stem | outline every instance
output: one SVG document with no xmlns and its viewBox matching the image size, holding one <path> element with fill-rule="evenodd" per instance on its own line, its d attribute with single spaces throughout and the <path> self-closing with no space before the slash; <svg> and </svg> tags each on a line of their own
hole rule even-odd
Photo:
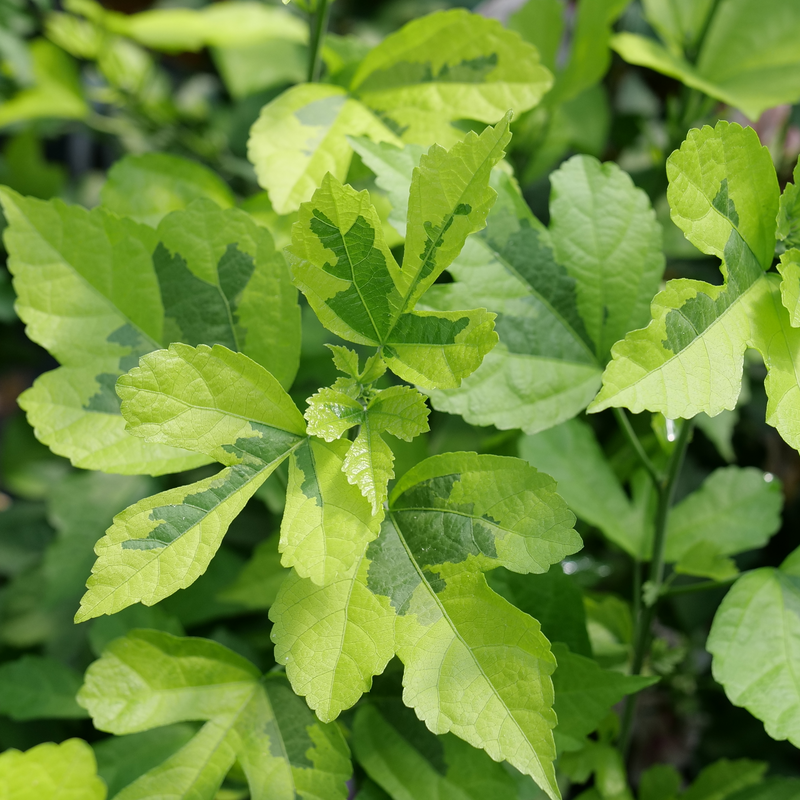
<svg viewBox="0 0 800 800">
<path fill-rule="evenodd" d="M 656 597 L 663 583 L 665 566 L 664 555 L 668 519 L 676 484 L 684 459 L 693 428 L 693 422 L 687 419 L 682 426 L 664 476 L 657 483 L 658 501 L 652 559 L 650 563 L 648 582 L 656 588 Z M 646 604 L 637 620 L 634 644 L 634 657 L 630 674 L 640 675 L 650 643 L 652 623 L 655 617 L 656 603 Z M 636 704 L 636 696 L 632 695 L 626 702 L 620 734 L 620 748 L 624 758 L 627 754 L 631 741 L 632 725 Z"/>
<path fill-rule="evenodd" d="M 322 52 L 325 36 L 327 31 L 330 8 L 328 0 L 318 0 L 316 12 L 310 21 L 311 35 L 308 71 L 308 83 L 319 82 L 322 58 Z"/>
<path fill-rule="evenodd" d="M 661 597 L 666 597 L 711 590 L 728 586 L 735 581 L 745 573 L 738 573 L 728 578 L 717 581 L 713 580 L 703 581 L 686 585 L 675 587 L 661 593 Z"/>
<path fill-rule="evenodd" d="M 615 407 L 613 410 L 620 426 L 623 432 L 636 453 L 643 466 L 656 486 L 661 482 L 662 478 L 652 461 L 647 454 L 632 425 L 624 409 Z"/>
</svg>

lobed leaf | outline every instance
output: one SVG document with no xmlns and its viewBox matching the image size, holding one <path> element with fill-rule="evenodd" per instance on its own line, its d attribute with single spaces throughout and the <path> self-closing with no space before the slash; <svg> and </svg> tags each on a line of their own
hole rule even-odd
<svg viewBox="0 0 800 800">
<path fill-rule="evenodd" d="M 176 753 L 126 787 L 117 797 L 121 800 L 143 800 L 167 789 L 176 796 L 192 796 L 200 800 L 212 800 L 236 760 L 246 776 L 253 800 L 287 800 L 302 794 L 344 800 L 351 771 L 348 748 L 337 726 L 320 724 L 279 674 L 262 677 L 252 664 L 221 645 L 207 640 L 175 637 L 165 633 L 140 630 L 110 644 L 100 660 L 89 666 L 79 700 L 91 713 L 96 727 L 117 734 L 135 733 L 183 721 L 201 721 L 205 723 L 198 733 Z"/>
</svg>

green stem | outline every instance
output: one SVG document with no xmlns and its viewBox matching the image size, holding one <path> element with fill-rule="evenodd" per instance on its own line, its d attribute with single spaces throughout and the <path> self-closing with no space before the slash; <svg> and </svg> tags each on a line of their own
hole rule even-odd
<svg viewBox="0 0 800 800">
<path fill-rule="evenodd" d="M 664 556 L 668 518 L 676 485 L 693 429 L 693 422 L 689 420 L 683 423 L 663 477 L 657 484 L 658 501 L 653 544 L 653 551 L 648 578 L 648 582 L 655 587 L 657 597 L 663 583 L 665 564 Z M 656 603 L 645 604 L 637 620 L 634 642 L 634 653 L 631 674 L 637 675 L 641 673 L 650 643 L 652 623 L 655 617 Z M 620 748 L 624 757 L 630 748 L 633 718 L 636 705 L 636 695 L 627 699 L 623 718 L 620 737 Z"/>
<path fill-rule="evenodd" d="M 318 0 L 316 11 L 310 21 L 310 43 L 308 73 L 308 83 L 319 82 L 322 59 L 322 51 L 327 30 L 330 8 L 328 0 Z"/>
<path fill-rule="evenodd" d="M 661 593 L 660 597 L 667 597 L 698 592 L 711 590 L 726 587 L 735 581 L 745 573 L 739 573 L 726 579 L 717 581 L 713 580 L 703 581 L 686 585 L 674 587 Z"/>
<path fill-rule="evenodd" d="M 654 484 L 658 485 L 662 479 L 659 472 L 647 454 L 632 425 L 624 409 L 615 407 L 613 411 L 622 430 Z"/>
</svg>

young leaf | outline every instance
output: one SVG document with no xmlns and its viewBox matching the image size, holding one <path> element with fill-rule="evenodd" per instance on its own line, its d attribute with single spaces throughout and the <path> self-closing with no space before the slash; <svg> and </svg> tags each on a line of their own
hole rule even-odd
<svg viewBox="0 0 800 800">
<path fill-rule="evenodd" d="M 148 440 L 201 452 L 227 466 L 220 474 L 188 486 L 166 491 L 135 504 L 116 517 L 111 528 L 96 546 L 97 559 L 76 619 L 80 621 L 106 613 L 113 613 L 137 601 L 150 605 L 189 585 L 205 571 L 228 527 L 260 485 L 284 459 L 305 440 L 305 422 L 287 394 L 268 372 L 245 356 L 218 345 L 194 347 L 176 344 L 141 358 L 140 365 L 118 381 L 123 412 L 132 433 Z"/>
<path fill-rule="evenodd" d="M 600 370 L 608 359 L 610 346 L 628 331 L 646 323 L 648 303 L 657 289 L 664 265 L 660 229 L 645 193 L 634 187 L 628 176 L 612 164 L 602 164 L 588 156 L 575 156 L 552 175 L 551 226 L 546 230 L 532 215 L 512 179 L 500 173 L 493 180 L 500 196 L 483 231 L 472 238 L 450 269 L 457 282 L 432 288 L 424 302 L 440 310 L 468 306 L 478 301 L 499 313 L 497 327 L 501 343 L 458 391 L 433 391 L 431 398 L 435 408 L 462 415 L 473 424 L 493 424 L 503 429 L 520 427 L 532 434 L 569 419 L 583 409 L 598 390 Z M 616 213 L 610 216 L 603 210 L 611 205 Z"/>
<path fill-rule="evenodd" d="M 56 718 L 81 718 L 86 715 L 83 710 L 74 699 L 81 685 L 81 676 L 61 662 L 48 657 L 27 655 L 0 665 L 0 713 L 17 720 Z"/>
<path fill-rule="evenodd" d="M 369 107 L 376 110 L 405 141 L 423 144 L 436 140 L 448 146 L 455 141 L 457 134 L 450 121 L 466 118 L 492 124 L 510 108 L 518 113 L 535 106 L 552 84 L 552 74 L 540 64 L 537 51 L 515 33 L 506 30 L 496 21 L 459 9 L 435 13 L 409 23 L 372 50 L 362 62 L 351 83 L 351 91 Z"/>
<path fill-rule="evenodd" d="M 510 774 L 486 755 L 451 735 L 435 736 L 417 719 L 411 710 L 404 707 L 397 701 L 382 701 L 377 705 L 363 705 L 356 714 L 353 726 L 353 746 L 359 762 L 374 781 L 378 784 L 395 800 L 436 800 L 441 797 L 463 800 L 517 800 L 518 796 L 514 781 Z"/>
<path fill-rule="evenodd" d="M 0 755 L 0 797 L 22 800 L 106 800 L 106 785 L 97 777 L 95 757 L 87 742 L 77 739 L 69 739 L 59 744 L 46 743 L 38 745 L 23 753 L 14 749 L 8 749 Z"/>
<path fill-rule="evenodd" d="M 348 457 L 348 444 L 344 441 L 323 442 L 316 439 L 309 439 L 291 454 L 285 513 L 282 520 L 280 549 L 284 566 L 294 567 L 299 575 L 321 586 L 325 586 L 351 570 L 369 542 L 378 536 L 380 517 L 374 517 L 370 503 L 345 474 L 345 464 Z"/>
<path fill-rule="evenodd" d="M 555 663 L 536 622 L 491 591 L 481 573 L 502 565 L 517 572 L 541 572 L 581 546 L 571 526 L 574 519 L 555 492 L 553 481 L 517 459 L 461 453 L 433 457 L 419 464 L 396 483 L 379 538 L 370 544 L 361 563 L 349 578 L 323 588 L 298 578 L 286 581 L 271 612 L 277 660 L 284 663 L 295 690 L 304 695 L 325 720 L 354 703 L 395 651 L 406 666 L 404 699 L 436 734 L 450 731 L 498 759 L 505 759 L 535 779 L 552 798 L 558 795 L 551 761 L 556 757 L 550 731 L 554 725 L 550 678 Z"/>
<path fill-rule="evenodd" d="M 673 219 L 692 243 L 704 252 L 721 258 L 725 282 L 722 287 L 692 280 L 674 280 L 652 301 L 652 321 L 645 329 L 631 333 L 613 348 L 613 358 L 604 375 L 603 388 L 589 409 L 596 412 L 610 406 L 625 406 L 637 413 L 643 410 L 659 411 L 669 418 L 691 417 L 702 411 L 712 416 L 734 407 L 740 391 L 744 350 L 750 346 L 760 351 L 767 367 L 767 420 L 791 446 L 800 447 L 800 431 L 796 423 L 800 394 L 792 356 L 800 346 L 800 339 L 780 301 L 777 276 L 766 275 L 774 255 L 778 191 L 776 175 L 767 148 L 761 147 L 755 130 L 720 121 L 716 127 L 690 131 L 687 141 L 668 160 L 669 191 Z"/>
<path fill-rule="evenodd" d="M 716 613 L 706 647 L 712 655 L 712 671 L 715 679 L 722 684 L 729 699 L 733 704 L 745 708 L 764 723 L 768 735 L 779 740 L 787 739 L 796 746 L 800 746 L 800 684 L 797 679 L 796 668 L 800 652 L 800 550 L 790 555 L 779 569 L 769 568 L 758 569 L 739 578 L 728 593 Z"/>
<path fill-rule="evenodd" d="M 205 723 L 195 737 L 161 764 L 137 779 L 118 795 L 119 800 L 144 800 L 167 789 L 176 796 L 192 796 L 200 800 L 212 800 L 234 762 L 238 761 L 248 780 L 252 800 L 289 800 L 299 794 L 345 800 L 351 769 L 347 746 L 338 727 L 317 722 L 301 700 L 294 695 L 282 675 L 261 676 L 252 664 L 219 644 L 203 639 L 180 638 L 156 631 L 135 631 L 109 645 L 101 659 L 90 666 L 78 700 L 89 710 L 96 727 L 118 735 L 143 731 L 182 721 L 201 721 Z"/>
<path fill-rule="evenodd" d="M 399 140 L 386 125 L 359 101 L 348 96 L 346 91 L 340 87 L 316 83 L 294 86 L 265 106 L 251 130 L 248 145 L 248 158 L 254 166 L 260 185 L 268 191 L 274 210 L 281 215 L 297 210 L 303 202 L 307 201 L 329 172 L 340 182 L 345 179 L 353 155 L 346 137 L 350 135 L 365 135 L 377 141 L 387 141 L 399 144 Z"/>
<path fill-rule="evenodd" d="M 55 201 L 45 203 L 2 190 L 0 197 L 9 225 L 6 238 L 18 299 L 17 307 L 30 337 L 48 349 L 63 366 L 44 375 L 20 399 L 39 438 L 59 454 L 69 456 L 77 466 L 113 472 L 158 474 L 186 469 L 207 462 L 206 457 L 171 447 L 147 443 L 126 434 L 114 386 L 117 377 L 135 365 L 140 357 L 179 337 L 192 343 L 222 342 L 241 348 L 274 369 L 280 379 L 290 383 L 298 366 L 301 318 L 283 257 L 275 251 L 269 232 L 255 224 L 245 213 L 232 209 L 223 211 L 206 199 L 164 218 L 158 232 L 98 208 L 90 212 Z M 274 347 L 279 338 L 286 347 Z"/>
<path fill-rule="evenodd" d="M 418 197 L 410 206 L 408 235 L 410 244 L 417 243 L 416 256 L 408 256 L 401 271 L 385 243 L 378 216 L 366 192 L 358 193 L 328 175 L 310 202 L 301 206 L 299 223 L 294 228 L 290 255 L 295 283 L 302 290 L 322 323 L 331 331 L 352 342 L 381 347 L 385 362 L 398 376 L 426 388 L 458 386 L 462 378 L 474 371 L 497 340 L 492 331 L 494 316 L 483 310 L 438 312 L 412 310 L 419 297 L 452 258 L 468 234 L 483 225 L 492 195 L 487 185 L 491 168 L 500 158 L 508 138 L 509 117 L 479 136 L 471 134 L 449 153 L 433 148 L 412 187 L 412 199 L 420 191 L 436 196 L 435 209 Z M 452 186 L 452 192 L 441 196 L 431 188 L 438 179 Z"/>
<path fill-rule="evenodd" d="M 186 208 L 191 202 L 199 198 L 208 198 L 221 208 L 231 208 L 234 204 L 233 195 L 228 186 L 211 170 L 193 161 L 164 153 L 148 153 L 141 155 L 129 155 L 115 163 L 108 172 L 108 178 L 101 191 L 102 206 L 116 214 L 155 227 L 170 212 Z"/>
</svg>

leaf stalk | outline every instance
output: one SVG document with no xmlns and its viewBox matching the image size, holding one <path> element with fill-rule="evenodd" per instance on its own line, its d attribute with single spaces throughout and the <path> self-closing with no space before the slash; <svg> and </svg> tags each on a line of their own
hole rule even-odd
<svg viewBox="0 0 800 800">
<path fill-rule="evenodd" d="M 310 33 L 310 39 L 308 75 L 307 79 L 309 83 L 319 82 L 322 60 L 322 53 L 325 37 L 327 32 L 330 10 L 329 0 L 318 0 L 316 11 L 309 19 Z"/>
</svg>

